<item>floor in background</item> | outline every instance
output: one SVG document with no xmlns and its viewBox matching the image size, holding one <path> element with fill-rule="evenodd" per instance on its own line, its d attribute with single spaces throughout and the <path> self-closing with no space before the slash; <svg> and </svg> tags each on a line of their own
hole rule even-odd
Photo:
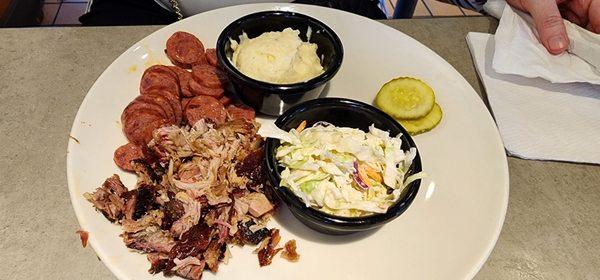
<svg viewBox="0 0 600 280">
<path fill-rule="evenodd" d="M 459 8 L 458 6 L 442 2 L 435 0 L 418 0 L 414 12 L 413 17 L 418 18 L 428 17 L 449 16 L 480 16 L 481 14 L 477 12 L 464 8 Z M 392 17 L 396 1 L 397 0 L 386 0 L 386 9 L 390 18 Z M 456 1 L 451 0 L 446 1 L 452 3 Z"/>
<path fill-rule="evenodd" d="M 88 5 L 88 1 L 84 0 L 45 0 L 44 7 L 43 5 L 44 17 L 41 25 L 48 26 L 67 26 L 80 25 L 78 18 L 85 13 Z"/>
<path fill-rule="evenodd" d="M 46 0 L 43 9 L 45 15 L 41 25 L 48 26 L 67 26 L 80 25 L 78 18 L 85 13 L 89 2 L 85 0 Z M 418 0 L 414 15 L 415 18 L 445 16 L 471 16 L 480 15 L 479 13 L 452 5 L 434 0 Z M 396 0 L 386 0 L 386 9 L 391 19 L 395 6 Z"/>
</svg>

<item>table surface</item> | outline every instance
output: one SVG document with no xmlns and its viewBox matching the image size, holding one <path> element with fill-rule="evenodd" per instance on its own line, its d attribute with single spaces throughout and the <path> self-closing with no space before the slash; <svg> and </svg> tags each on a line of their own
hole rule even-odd
<svg viewBox="0 0 600 280">
<path fill-rule="evenodd" d="M 161 26 L 140 26 L 142 27 L 48 28 L 0 29 L 0 192 L 0 270 L 4 279 L 115 279 L 111 273 L 96 256 L 92 248 L 83 249 L 75 232 L 79 227 L 70 203 L 66 177 L 66 151 L 69 131 L 78 108 L 88 90 L 105 68 L 125 50 Z M 600 166 L 554 162 L 534 161 L 508 158 L 511 184 L 508 212 L 500 238 L 490 258 L 475 279 L 599 279 L 600 268 Z M 493 33 L 497 26 L 497 20 L 486 17 L 461 17 L 383 21 L 387 24 L 413 37 L 438 53 L 457 69 L 485 100 L 483 89 L 476 74 L 465 40 L 466 34 L 471 31 Z"/>
</svg>

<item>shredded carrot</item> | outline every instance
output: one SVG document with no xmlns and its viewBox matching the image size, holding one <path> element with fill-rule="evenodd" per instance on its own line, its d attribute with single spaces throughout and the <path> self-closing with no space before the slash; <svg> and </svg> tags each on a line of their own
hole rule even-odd
<svg viewBox="0 0 600 280">
<path fill-rule="evenodd" d="M 384 180 L 383 179 L 380 174 L 376 170 L 369 166 L 370 165 L 365 164 L 364 166 L 368 176 L 374 180 L 380 183 Z"/>
<path fill-rule="evenodd" d="M 305 120 L 304 119 L 296 129 L 297 132 L 299 133 L 304 130 L 307 124 L 307 121 Z"/>
</svg>

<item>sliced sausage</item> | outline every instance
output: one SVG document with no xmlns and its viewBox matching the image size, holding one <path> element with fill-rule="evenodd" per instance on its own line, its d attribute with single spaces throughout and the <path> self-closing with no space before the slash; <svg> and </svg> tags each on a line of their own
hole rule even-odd
<svg viewBox="0 0 600 280">
<path fill-rule="evenodd" d="M 162 90 L 167 91 L 171 93 L 176 96 L 179 96 L 180 88 L 177 74 L 171 70 L 168 66 L 160 65 L 154 65 L 147 69 L 142 76 L 140 83 L 140 93 L 145 94 L 151 91 L 158 90 Z"/>
<path fill-rule="evenodd" d="M 227 112 L 229 116 L 230 120 L 243 119 L 249 120 L 253 120 L 255 117 L 255 110 L 250 107 L 246 105 L 242 104 L 233 104 L 228 106 L 227 107 Z"/>
<path fill-rule="evenodd" d="M 144 95 L 140 95 L 134 100 L 142 103 L 146 103 L 155 104 L 161 107 L 165 114 L 165 118 L 169 120 L 173 124 L 177 123 L 176 113 L 174 108 L 169 99 L 168 95 L 163 95 L 156 92 L 150 92 Z"/>
<path fill-rule="evenodd" d="M 115 150 L 114 155 L 114 161 L 117 166 L 122 169 L 128 171 L 134 171 L 132 161 L 142 159 L 144 158 L 144 154 L 143 149 L 139 146 L 132 143 L 128 143 L 121 146 Z"/>
<path fill-rule="evenodd" d="M 223 96 L 225 91 L 222 87 L 214 88 L 210 88 L 202 85 L 196 81 L 190 78 L 189 83 L 191 91 L 194 96 L 201 96 L 199 95 L 210 96 L 215 98 L 219 98 Z"/>
<path fill-rule="evenodd" d="M 124 124 L 130 116 L 133 116 L 140 113 L 156 115 L 157 117 L 166 118 L 169 116 L 164 112 L 163 108 L 153 103 L 149 103 L 141 102 L 134 100 L 123 110 L 121 117 L 121 123 Z"/>
<path fill-rule="evenodd" d="M 176 65 L 185 68 L 189 68 L 193 65 L 204 59 L 204 47 L 201 41 L 196 37 L 190 33 L 179 31 L 171 35 L 166 44 L 166 49 L 165 51 L 170 60 Z"/>
<path fill-rule="evenodd" d="M 128 140 L 133 143 L 139 145 L 145 145 L 149 142 L 152 137 L 151 132 L 152 134 L 153 129 L 148 129 L 149 126 L 154 126 L 160 123 L 160 125 L 165 124 L 169 121 L 167 119 L 148 114 L 137 114 L 130 117 L 123 125 L 123 131 Z"/>
<path fill-rule="evenodd" d="M 207 60 L 206 55 L 203 55 L 198 61 L 193 64 L 192 64 L 190 68 L 194 68 L 192 67 L 196 65 L 208 64 Z"/>
<path fill-rule="evenodd" d="M 185 116 L 187 121 L 190 126 L 192 126 L 201 119 L 204 119 L 213 123 L 217 125 L 223 124 L 227 117 L 227 112 L 222 104 L 216 99 L 212 97 L 206 96 L 197 96 L 192 99 L 188 104 L 185 111 Z"/>
<path fill-rule="evenodd" d="M 182 109 L 185 110 L 188 104 L 192 98 L 182 98 L 181 103 Z"/>
<path fill-rule="evenodd" d="M 225 74 L 220 70 L 213 66 L 206 64 L 196 65 L 192 68 L 192 76 L 195 81 L 204 86 L 210 88 L 225 88 L 227 82 L 227 78 Z"/>
<path fill-rule="evenodd" d="M 173 124 L 177 124 L 181 123 L 182 117 L 182 110 L 181 103 L 179 97 L 177 97 L 171 94 L 167 91 L 155 90 L 157 91 L 152 91 L 146 94 L 146 95 L 155 96 L 159 96 L 163 97 L 170 106 L 171 109 L 173 113 Z"/>
<path fill-rule="evenodd" d="M 159 128 L 166 125 L 169 125 L 168 121 L 164 119 L 160 119 L 162 120 L 157 120 L 146 124 L 146 125 L 142 127 L 141 135 L 143 140 L 143 145 L 146 146 L 152 140 L 154 131 Z"/>
<path fill-rule="evenodd" d="M 214 67 L 218 67 L 218 62 L 217 58 L 216 49 L 212 48 L 211 49 L 207 49 L 205 54 L 208 64 L 214 66 Z"/>
<path fill-rule="evenodd" d="M 146 115 L 140 115 L 127 122 L 124 126 L 124 132 L 129 141 L 138 145 L 147 145 L 152 138 L 152 134 L 154 130 L 158 128 L 168 124 L 169 120 L 158 118 L 153 118 Z"/>
<path fill-rule="evenodd" d="M 189 80 L 193 79 L 192 78 L 192 74 L 188 71 L 182 68 L 175 66 L 171 66 L 171 69 L 176 73 L 178 77 L 181 94 L 184 97 L 192 97 L 193 95 L 190 88 L 189 84 Z"/>
</svg>

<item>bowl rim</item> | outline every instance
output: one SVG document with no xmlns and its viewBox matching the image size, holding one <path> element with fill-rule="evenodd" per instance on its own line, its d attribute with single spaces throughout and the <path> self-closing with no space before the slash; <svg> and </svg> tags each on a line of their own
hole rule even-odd
<svg viewBox="0 0 600 280">
<path fill-rule="evenodd" d="M 328 26 L 322 22 L 312 17 L 297 12 L 287 11 L 263 11 L 246 15 L 232 22 L 223 29 L 218 38 L 216 46 L 217 60 L 224 70 L 238 79 L 248 83 L 252 83 L 254 86 L 267 91 L 275 89 L 293 92 L 305 91 L 319 86 L 327 82 L 332 79 L 341 67 L 344 54 L 343 45 L 337 34 Z M 240 72 L 228 59 L 224 47 L 229 40 L 232 30 L 250 20 L 262 19 L 268 17 L 292 17 L 311 22 L 321 27 L 326 35 L 332 39 L 334 48 L 335 60 L 331 67 L 319 75 L 307 81 L 289 84 L 275 84 L 254 79 Z M 274 94 L 285 94 L 289 92 L 282 92 Z"/>
<path fill-rule="evenodd" d="M 271 184 L 270 187 L 289 207 L 301 212 L 308 219 L 339 227 L 344 227 L 348 228 L 360 226 L 372 226 L 389 222 L 402 214 L 409 207 L 416 196 L 420 187 L 422 179 L 418 179 L 412 182 L 403 189 L 404 195 L 390 207 L 386 213 L 374 214 L 361 217 L 348 217 L 332 215 L 307 206 L 295 194 L 286 188 L 279 187 L 280 175 L 277 170 L 278 164 L 273 151 L 274 151 L 277 139 L 267 138 L 265 145 L 265 160 L 269 179 Z M 414 141 L 404 128 L 395 120 L 387 114 L 371 105 L 355 100 L 344 98 L 319 98 L 313 100 L 307 101 L 297 105 L 289 109 L 276 119 L 275 123 L 278 127 L 294 119 L 297 112 L 303 111 L 317 107 L 328 107 L 333 105 L 357 108 L 370 111 L 380 118 L 386 119 L 397 129 L 403 134 L 402 141 L 406 141 L 409 146 L 416 148 L 416 155 L 409 169 L 409 174 L 414 174 L 422 171 L 422 164 L 419 150 Z"/>
</svg>

